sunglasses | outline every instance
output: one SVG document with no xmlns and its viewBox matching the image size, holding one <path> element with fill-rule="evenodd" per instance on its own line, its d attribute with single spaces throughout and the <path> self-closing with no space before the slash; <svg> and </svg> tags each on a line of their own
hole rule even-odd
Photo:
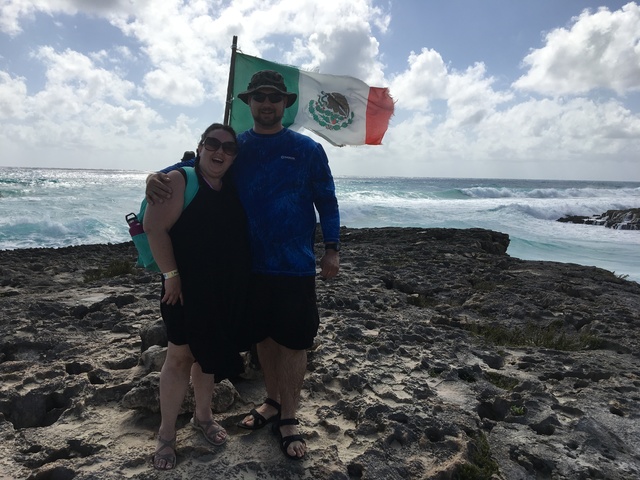
<svg viewBox="0 0 640 480">
<path fill-rule="evenodd" d="M 258 92 L 251 95 L 251 98 L 258 103 L 263 103 L 268 97 L 269 102 L 273 104 L 278 103 L 282 101 L 285 95 L 278 93 L 271 93 L 267 94 Z"/>
<path fill-rule="evenodd" d="M 216 138 L 212 137 L 206 137 L 203 142 L 204 148 L 208 151 L 216 151 L 221 148 L 225 154 L 230 155 L 234 155 L 238 152 L 237 146 L 235 142 L 222 142 Z"/>
</svg>

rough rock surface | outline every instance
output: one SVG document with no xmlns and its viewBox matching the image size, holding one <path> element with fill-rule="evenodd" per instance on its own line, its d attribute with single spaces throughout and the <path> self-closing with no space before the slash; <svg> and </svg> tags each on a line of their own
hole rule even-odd
<svg viewBox="0 0 640 480">
<path fill-rule="evenodd" d="M 233 425 L 264 396 L 261 373 L 249 367 L 243 378 L 219 383 L 212 407 L 232 437 L 225 447 L 213 448 L 188 423 L 192 399 L 186 399 L 178 433 L 178 466 L 173 473 L 156 473 L 149 461 L 158 424 L 157 380 L 166 341 L 159 316 L 157 275 L 138 269 L 116 276 L 117 269 L 132 264 L 136 254 L 132 243 L 0 252 L 0 478 L 57 479 L 154 479 L 158 478 L 311 479 L 619 479 L 640 478 L 640 285 L 598 268 L 549 262 L 523 261 L 507 256 L 508 236 L 484 230 L 385 228 L 377 229 L 343 229 L 342 269 L 338 278 L 317 284 L 322 324 L 315 346 L 311 348 L 299 415 L 310 452 L 303 462 L 286 461 L 268 428 L 251 434 Z"/>
<path fill-rule="evenodd" d="M 603 225 L 608 228 L 624 230 L 640 230 L 640 208 L 632 208 L 634 209 L 616 210 L 609 210 L 599 215 L 593 216 L 588 216 L 568 215 L 557 220 L 560 222 L 593 225 Z"/>
</svg>

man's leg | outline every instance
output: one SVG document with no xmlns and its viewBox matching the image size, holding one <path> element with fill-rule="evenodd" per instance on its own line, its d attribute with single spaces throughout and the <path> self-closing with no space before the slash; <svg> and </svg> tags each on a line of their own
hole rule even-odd
<svg viewBox="0 0 640 480">
<path fill-rule="evenodd" d="M 190 370 L 194 360 L 187 345 L 175 345 L 169 341 L 166 358 L 161 371 L 159 388 L 160 393 L 161 424 L 158 432 L 159 437 L 167 441 L 174 439 L 176 435 L 175 427 L 179 410 L 184 399 L 188 386 Z M 165 469 L 175 467 L 166 460 L 159 458 L 154 461 L 156 468 Z M 170 447 L 158 442 L 157 454 L 170 454 Z"/>
<path fill-rule="evenodd" d="M 277 349 L 278 345 L 270 338 L 268 338 L 257 344 L 257 352 L 263 374 L 267 396 L 277 402 L 281 401 L 278 385 L 277 366 L 277 358 L 278 354 Z M 264 403 L 255 409 L 266 419 L 269 419 L 278 413 L 276 408 L 268 404 Z M 250 414 L 241 422 L 249 427 L 253 426 L 254 419 Z"/>
<path fill-rule="evenodd" d="M 262 343 L 270 342 L 266 345 L 270 356 L 266 358 L 262 356 L 262 350 L 259 350 L 263 367 L 268 363 L 274 366 L 271 373 L 275 378 L 271 383 L 277 387 L 281 406 L 281 419 L 295 419 L 307 364 L 307 350 L 293 350 L 280 345 L 269 338 Z M 304 456 L 306 449 L 304 443 L 296 441 L 290 444 L 288 448 L 288 454 L 300 457 Z M 298 434 L 298 429 L 296 425 L 285 425 L 281 427 L 282 437 Z M 269 383 L 266 390 L 269 391 Z M 265 373 L 265 383 L 267 378 Z"/>
</svg>

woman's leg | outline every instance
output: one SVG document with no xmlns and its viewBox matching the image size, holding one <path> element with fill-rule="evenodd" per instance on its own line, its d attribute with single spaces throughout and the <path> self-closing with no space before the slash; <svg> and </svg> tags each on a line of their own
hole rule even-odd
<svg viewBox="0 0 640 480">
<path fill-rule="evenodd" d="M 211 409 L 211 404 L 214 388 L 214 375 L 204 373 L 198 363 L 194 363 L 191 369 L 191 380 L 193 385 L 195 401 L 195 410 L 194 415 L 200 424 L 204 424 L 208 427 L 204 433 L 208 437 L 212 437 L 213 443 L 216 444 L 222 442 L 226 439 L 227 432 L 223 429 L 214 421 Z"/>
<path fill-rule="evenodd" d="M 171 449 L 165 442 L 175 438 L 177 417 L 188 387 L 189 379 L 189 373 L 192 367 L 194 360 L 188 345 L 175 345 L 169 341 L 165 360 L 160 375 L 160 399 L 161 423 L 158 434 L 161 439 L 166 440 L 163 445 L 159 440 L 157 454 L 162 455 L 169 454 Z M 175 466 L 165 459 L 159 457 L 154 459 L 154 467 L 161 469 L 169 469 Z"/>
</svg>

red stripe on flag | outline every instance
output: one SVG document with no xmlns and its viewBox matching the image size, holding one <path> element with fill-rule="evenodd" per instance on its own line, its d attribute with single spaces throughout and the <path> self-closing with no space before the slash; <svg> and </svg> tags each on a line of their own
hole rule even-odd
<svg viewBox="0 0 640 480">
<path fill-rule="evenodd" d="M 394 103 L 392 98 L 389 93 L 388 88 L 370 87 L 369 92 L 366 114 L 366 129 L 365 144 L 373 145 L 377 145 L 381 144 L 384 135 L 388 127 L 389 121 L 394 111 Z"/>
</svg>

